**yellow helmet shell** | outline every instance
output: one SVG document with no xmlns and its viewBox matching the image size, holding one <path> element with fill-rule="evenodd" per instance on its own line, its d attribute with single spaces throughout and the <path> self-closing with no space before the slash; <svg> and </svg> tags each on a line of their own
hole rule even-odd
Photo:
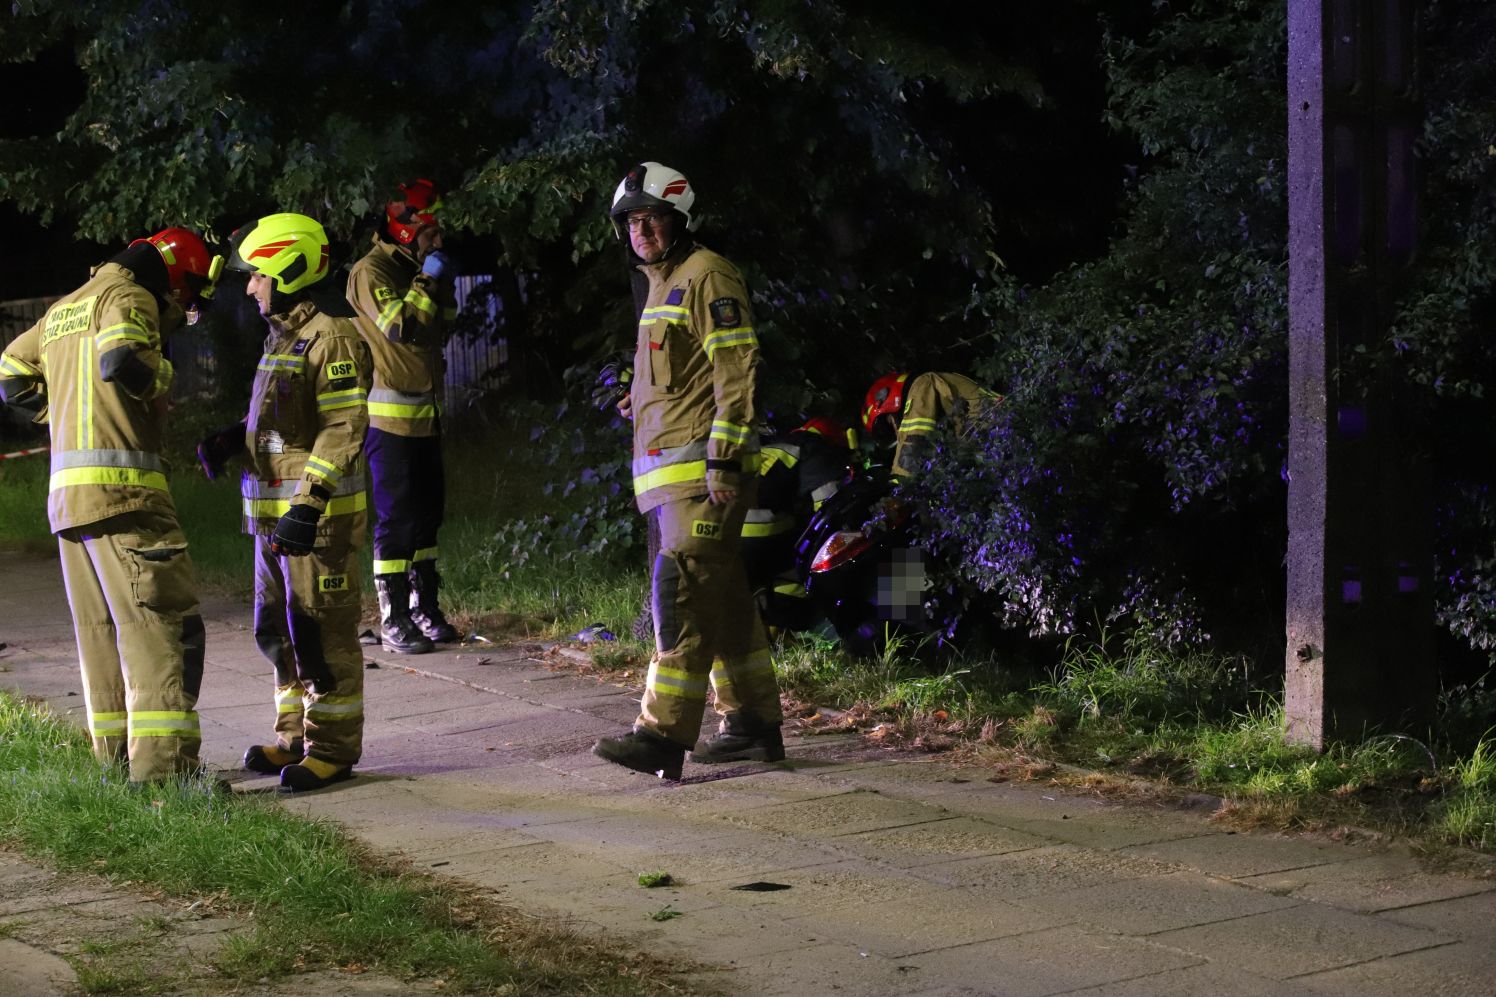
<svg viewBox="0 0 1496 997">
<path fill-rule="evenodd" d="M 289 294 L 315 284 L 328 274 L 330 246 L 324 227 L 311 217 L 295 213 L 279 213 L 266 216 L 239 229 L 230 238 L 231 255 L 228 265 L 230 269 L 262 274 L 272 278 L 279 293 Z"/>
</svg>

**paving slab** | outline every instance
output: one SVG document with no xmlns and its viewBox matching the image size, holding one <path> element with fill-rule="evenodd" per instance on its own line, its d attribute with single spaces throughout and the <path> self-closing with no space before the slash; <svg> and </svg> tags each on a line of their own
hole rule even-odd
<svg viewBox="0 0 1496 997">
<path fill-rule="evenodd" d="M 887 798 L 875 792 L 864 790 L 853 790 L 848 792 L 801 802 L 777 803 L 739 811 L 728 818 L 733 822 L 749 828 L 794 828 L 799 836 L 834 837 L 867 831 L 919 825 L 941 820 L 950 815 L 948 811 L 925 804 Z"/>
<path fill-rule="evenodd" d="M 1307 988 L 1299 981 L 1276 980 L 1239 969 L 1208 964 L 1200 964 L 1178 969 L 1169 969 L 1143 976 L 1067 992 L 1067 997 L 1201 997 L 1205 995 L 1230 995 L 1234 997 L 1316 997 L 1316 992 Z"/>
<path fill-rule="evenodd" d="M 1195 926 L 1153 935 L 1151 941 L 1277 979 L 1288 979 L 1324 970 L 1357 964 L 1373 959 L 1447 945 L 1453 940 L 1439 933 L 1318 904 L 1304 903 L 1288 908 L 1217 923 Z"/>
<path fill-rule="evenodd" d="M 68 963 L 52 953 L 10 938 L 0 938 L 0 965 L 4 965 L 6 978 L 0 985 L 0 992 L 33 997 L 62 997 L 77 993 L 78 983 L 76 973 Z"/>
<path fill-rule="evenodd" d="M 1064 913 L 1037 912 L 997 898 L 923 883 L 880 880 L 867 896 L 844 908 L 834 909 L 829 917 L 820 913 L 787 920 L 787 926 L 805 925 L 831 937 L 844 939 L 864 949 L 894 958 L 911 958 L 921 954 L 1068 924 L 1075 919 Z M 918 912 L 940 910 L 940 918 L 924 918 Z"/>
<path fill-rule="evenodd" d="M 1119 856 L 1064 843 L 1029 850 L 920 866 L 919 875 L 952 886 L 995 891 L 1007 899 L 1016 900 L 1057 891 L 1137 880 L 1168 871 L 1167 867 L 1146 860 Z"/>
<path fill-rule="evenodd" d="M 1482 942 L 1496 946 L 1496 892 L 1486 891 L 1467 896 L 1381 912 L 1378 916 L 1393 922 L 1427 929 L 1449 937 Z M 1489 885 L 1489 881 L 1481 880 L 1481 885 Z"/>
<path fill-rule="evenodd" d="M 1068 925 L 922 953 L 906 960 L 920 967 L 926 979 L 937 978 L 947 986 L 969 987 L 980 993 L 1010 995 L 1044 995 L 1066 993 L 1104 984 L 1122 982 L 1203 963 L 1203 958 L 1140 939 L 1109 935 L 1099 935 Z"/>
<path fill-rule="evenodd" d="M 1476 880 L 1466 876 L 1432 873 L 1422 869 L 1417 859 L 1401 850 L 1288 871 L 1239 878 L 1238 882 L 1256 889 L 1367 913 L 1419 906 L 1432 902 L 1496 891 L 1496 882 Z"/>
<path fill-rule="evenodd" d="M 1191 824 L 1180 822 L 1177 817 L 1146 811 L 1134 811 L 1129 808 L 1085 813 L 1074 816 L 1063 814 L 1037 819 L 1011 819 L 1004 822 L 1012 828 L 1055 841 L 1066 842 L 1097 850 L 1114 850 L 1168 842 L 1198 836 L 1199 830 Z"/>
<path fill-rule="evenodd" d="M 979 818 L 949 816 L 933 821 L 839 835 L 832 846 L 838 849 L 884 862 L 896 868 L 905 868 L 1033 849 L 1049 844 L 1048 838 L 999 826 Z"/>
<path fill-rule="evenodd" d="M 1364 854 L 1336 842 L 1304 836 L 1272 834 L 1247 834 L 1230 831 L 1216 831 L 1167 841 L 1138 844 L 1124 848 L 1125 854 L 1192 869 L 1215 876 L 1234 879 L 1330 864 Z"/>
<path fill-rule="evenodd" d="M 1405 995 L 1460 995 L 1480 993 L 1496 993 L 1496 948 L 1489 939 L 1484 943 L 1464 942 L 1371 960 L 1346 967 L 1297 978 L 1294 982 L 1317 994 L 1342 995 L 1346 997 L 1401 997 Z"/>
<path fill-rule="evenodd" d="M 1180 928 L 1231 920 L 1248 915 L 1295 906 L 1298 902 L 1246 887 L 1180 872 L 1166 875 L 1143 877 L 1054 892 L 1048 892 L 1017 901 L 1024 908 L 1056 914 L 1065 913 L 1075 920 L 1117 934 L 1144 936 Z"/>
</svg>

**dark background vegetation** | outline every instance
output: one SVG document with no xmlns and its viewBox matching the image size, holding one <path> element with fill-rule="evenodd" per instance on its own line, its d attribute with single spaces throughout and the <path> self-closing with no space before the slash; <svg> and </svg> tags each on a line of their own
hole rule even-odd
<svg viewBox="0 0 1496 997">
<path fill-rule="evenodd" d="M 449 186 L 446 222 L 466 271 L 495 273 L 520 370 L 495 403 L 564 398 L 566 369 L 587 369 L 632 339 L 631 299 L 605 210 L 615 182 L 638 159 L 659 159 L 689 174 L 708 222 L 702 237 L 746 268 L 768 364 L 763 405 L 781 426 L 814 412 L 852 421 L 865 384 L 888 369 L 964 369 L 1006 396 L 987 424 L 940 447 L 918 496 L 930 544 L 951 555 L 961 586 L 1015 630 L 1046 636 L 1107 627 L 1249 653 L 1270 669 L 1281 659 L 1286 369 L 1285 13 L 1282 0 L 1077 0 L 1047 4 L 806 3 L 783 0 L 444 2 L 405 0 L 213 8 L 178 0 L 19 2 L 0 18 L 0 81 L 11 98 L 0 141 L 0 221 L 13 233 L 0 298 L 63 292 L 122 240 L 170 223 L 227 229 L 270 210 L 301 210 L 323 219 L 348 252 L 398 181 L 425 174 Z M 1481 0 L 1424 0 L 1423 228 L 1418 273 L 1391 334 L 1361 359 L 1410 399 L 1438 498 L 1439 609 L 1450 681 L 1474 679 L 1496 647 L 1496 432 L 1487 390 L 1496 364 L 1496 6 Z M 588 519 L 629 516 L 626 496 L 604 491 Z M 616 453 L 605 453 L 593 481 L 617 484 Z"/>
</svg>

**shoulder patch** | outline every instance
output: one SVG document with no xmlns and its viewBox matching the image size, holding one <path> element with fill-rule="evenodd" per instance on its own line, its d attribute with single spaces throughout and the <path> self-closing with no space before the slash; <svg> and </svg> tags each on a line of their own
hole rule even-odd
<svg viewBox="0 0 1496 997">
<path fill-rule="evenodd" d="M 742 310 L 738 300 L 731 297 L 724 297 L 712 301 L 709 306 L 715 327 L 720 329 L 729 328 L 736 328 L 742 324 Z"/>
<path fill-rule="evenodd" d="M 299 356 L 303 355 L 311 344 L 311 340 L 306 338 L 298 339 L 293 346 L 291 352 L 294 355 Z"/>
<path fill-rule="evenodd" d="M 334 380 L 345 378 L 356 377 L 358 373 L 358 366 L 353 360 L 339 360 L 326 364 L 325 369 L 325 379 Z"/>
<path fill-rule="evenodd" d="M 380 303 L 386 303 L 395 300 L 400 297 L 397 291 L 393 288 L 386 286 L 376 286 L 373 292 L 375 300 Z"/>
<path fill-rule="evenodd" d="M 666 298 L 665 304 L 673 306 L 678 306 L 683 302 L 686 289 L 683 287 L 677 287 L 671 289 Z"/>
</svg>

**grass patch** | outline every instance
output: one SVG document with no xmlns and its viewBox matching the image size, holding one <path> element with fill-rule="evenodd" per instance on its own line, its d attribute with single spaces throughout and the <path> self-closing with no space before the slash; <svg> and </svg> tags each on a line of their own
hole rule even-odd
<svg viewBox="0 0 1496 997">
<path fill-rule="evenodd" d="M 0 542 L 29 549 L 54 550 L 56 542 L 51 533 L 46 512 L 49 460 L 46 453 L 0 462 Z M 0 450 L 23 449 L 45 444 L 45 438 L 11 444 L 0 444 Z"/>
<path fill-rule="evenodd" d="M 1228 818 L 1242 826 L 1328 829 L 1352 825 L 1411 836 L 1425 843 L 1496 851 L 1496 740 L 1489 731 L 1472 748 L 1449 739 L 1424 742 L 1402 735 L 1376 735 L 1358 744 L 1333 744 L 1322 753 L 1286 742 L 1283 709 L 1270 691 L 1261 690 L 1246 661 L 1201 651 L 1178 651 L 1141 638 L 1068 644 L 1051 674 L 1041 675 L 991 659 L 931 659 L 917 643 L 894 639 L 882 655 L 869 661 L 849 658 L 833 640 L 797 636 L 781 643 L 775 655 L 783 690 L 795 705 L 802 731 L 858 729 L 879 741 L 927 751 L 952 751 L 991 763 L 1005 778 L 1056 779 L 1116 793 L 1206 793 L 1226 798 Z M 1470 717 L 1458 717 L 1434 729 L 1468 728 Z"/>
<path fill-rule="evenodd" d="M 0 696 L 0 838 L 64 869 L 85 869 L 117 880 L 147 883 L 174 895 L 208 898 L 254 920 L 254 930 L 227 943 L 214 962 L 220 973 L 242 982 L 286 975 L 309 967 L 360 965 L 402 977 L 440 978 L 454 991 L 502 990 L 530 994 L 653 994 L 673 991 L 667 971 L 653 961 L 603 949 L 551 925 L 526 920 L 460 890 L 411 873 L 370 856 L 330 824 L 297 819 L 267 799 L 216 793 L 206 781 L 190 780 L 143 788 L 126 783 L 123 771 L 98 767 L 81 732 L 40 708 Z M 130 962 L 106 945 L 80 954 L 78 968 L 89 992 L 143 992 Z"/>
<path fill-rule="evenodd" d="M 650 889 L 670 886 L 674 884 L 674 879 L 671 873 L 660 871 L 643 873 L 637 877 L 638 885 Z"/>
</svg>

